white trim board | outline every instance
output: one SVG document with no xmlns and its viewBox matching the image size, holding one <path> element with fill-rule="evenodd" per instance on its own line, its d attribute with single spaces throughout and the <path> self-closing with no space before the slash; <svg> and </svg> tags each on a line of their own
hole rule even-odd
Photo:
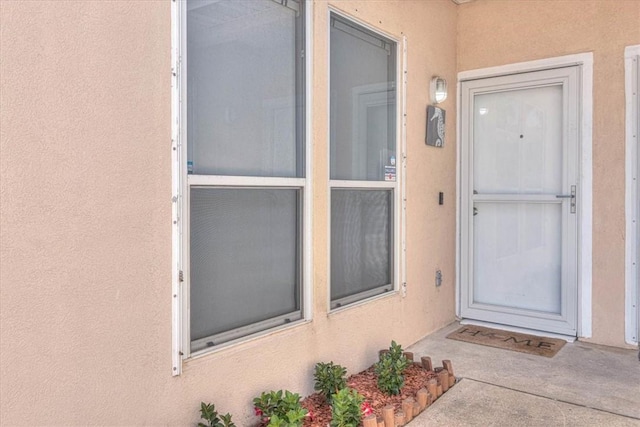
<svg viewBox="0 0 640 427">
<path fill-rule="evenodd" d="M 625 219 L 626 227 L 625 250 L 625 340 L 627 344 L 640 344 L 638 318 L 638 305 L 639 301 L 638 266 L 639 259 L 637 249 L 639 241 L 638 226 L 639 210 L 638 163 L 638 140 L 640 113 L 639 77 L 640 45 L 625 47 L 625 139 L 626 143 L 625 152 Z"/>
<path fill-rule="evenodd" d="M 583 53 L 543 59 L 459 72 L 458 77 L 458 88 L 462 81 L 557 68 L 577 65 L 581 67 L 580 86 L 580 106 L 581 114 L 580 118 L 579 179 L 580 183 L 578 197 L 579 213 L 578 270 L 578 320 L 577 331 L 578 337 L 588 338 L 592 336 L 592 178 L 592 148 L 593 98 L 593 52 Z M 460 299 L 460 265 L 459 261 L 460 253 L 460 223 L 461 219 L 460 200 L 458 200 L 456 220 L 456 244 L 457 248 L 456 261 L 458 275 L 456 291 L 456 310 L 459 315 Z M 458 190 L 462 172 L 460 166 L 461 128 L 460 109 L 461 95 L 458 89 L 458 99 L 457 118 L 458 128 L 457 137 L 458 163 L 457 184 Z"/>
<path fill-rule="evenodd" d="M 182 8 L 175 2 L 171 2 L 171 9 L 171 95 L 171 140 L 172 152 L 171 156 L 172 172 L 172 263 L 172 289 L 172 376 L 181 375 L 182 369 L 182 357 L 181 353 L 182 333 L 182 321 L 180 287 L 180 271 L 182 260 L 181 243 L 182 239 L 179 221 L 182 214 L 180 152 L 180 111 L 182 107 L 180 98 L 182 93 L 178 73 L 180 66 L 180 33 L 181 27 L 177 24 L 181 18 Z"/>
<path fill-rule="evenodd" d="M 456 84 L 456 92 L 457 96 L 456 103 L 456 121 L 457 125 L 456 140 L 456 196 L 457 194 L 455 208 L 456 214 L 455 255 L 455 270 L 456 274 L 455 297 L 455 314 L 457 319 L 461 319 L 461 279 L 460 281 L 461 263 L 460 257 L 461 251 L 461 222 L 460 211 L 462 203 L 461 194 L 462 187 L 461 176 L 462 172 L 460 166 L 462 161 L 461 142 L 461 107 L 462 99 L 460 78 L 458 75 L 458 80 Z"/>
</svg>

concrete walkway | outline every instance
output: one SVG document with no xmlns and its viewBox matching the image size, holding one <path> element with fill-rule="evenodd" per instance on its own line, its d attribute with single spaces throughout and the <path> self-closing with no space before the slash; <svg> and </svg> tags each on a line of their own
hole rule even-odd
<svg viewBox="0 0 640 427">
<path fill-rule="evenodd" d="M 457 322 L 407 348 L 417 356 L 430 356 L 435 366 L 440 366 L 443 359 L 451 359 L 456 376 L 461 380 L 409 425 L 413 427 L 432 426 L 640 426 L 640 363 L 637 350 L 618 349 L 579 342 L 568 343 L 552 358 L 548 358 L 447 339 L 446 335 L 460 327 Z"/>
</svg>

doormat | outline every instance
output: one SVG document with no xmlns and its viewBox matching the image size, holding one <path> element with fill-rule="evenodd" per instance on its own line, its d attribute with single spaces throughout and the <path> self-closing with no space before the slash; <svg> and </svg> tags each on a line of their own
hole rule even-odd
<svg viewBox="0 0 640 427">
<path fill-rule="evenodd" d="M 494 329 L 472 325 L 466 325 L 449 334 L 446 338 L 488 346 L 542 356 L 547 357 L 552 357 L 563 347 L 566 342 L 565 340 L 531 335 Z"/>
</svg>

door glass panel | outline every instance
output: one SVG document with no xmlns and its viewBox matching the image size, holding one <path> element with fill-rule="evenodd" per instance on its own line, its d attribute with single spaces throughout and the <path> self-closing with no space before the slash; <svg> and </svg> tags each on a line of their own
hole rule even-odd
<svg viewBox="0 0 640 427">
<path fill-rule="evenodd" d="M 473 117 L 473 158 L 474 190 L 480 194 L 487 193 L 543 194 L 547 193 L 560 194 L 562 187 L 562 99 L 563 93 L 561 85 L 550 86 L 475 95 Z"/>
<path fill-rule="evenodd" d="M 561 270 L 562 256 L 561 203 L 474 203 L 474 295 L 473 302 L 559 314 L 561 310 Z"/>
</svg>

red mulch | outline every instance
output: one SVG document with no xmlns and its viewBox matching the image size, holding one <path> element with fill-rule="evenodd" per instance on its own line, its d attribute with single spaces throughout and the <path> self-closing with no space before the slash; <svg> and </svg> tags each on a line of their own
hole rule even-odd
<svg viewBox="0 0 640 427">
<path fill-rule="evenodd" d="M 403 400 L 409 397 L 415 397 L 417 391 L 424 387 L 426 388 L 428 379 L 438 376 L 432 371 L 428 371 L 419 364 L 415 363 L 409 366 L 404 373 L 405 382 L 400 395 L 392 396 L 388 396 L 381 392 L 377 386 L 377 379 L 373 365 L 366 370 L 352 376 L 347 379 L 347 386 L 356 389 L 372 407 L 376 416 L 381 416 L 381 412 L 383 407 L 390 404 L 394 405 L 396 410 L 401 410 L 401 404 Z M 307 397 L 302 401 L 302 405 L 312 413 L 313 419 L 307 418 L 304 423 L 304 427 L 325 427 L 330 423 L 331 417 L 331 408 L 327 403 L 323 395 L 316 393 Z"/>
</svg>

